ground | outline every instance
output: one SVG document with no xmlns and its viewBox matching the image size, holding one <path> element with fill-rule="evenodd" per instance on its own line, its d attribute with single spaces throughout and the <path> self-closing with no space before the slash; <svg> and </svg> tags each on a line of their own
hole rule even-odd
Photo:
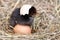
<svg viewBox="0 0 60 40">
<path fill-rule="evenodd" d="M 0 40 L 60 40 L 60 0 L 0 0 Z M 33 29 L 37 31 L 37 32 L 34 33 L 30 35 L 20 35 L 14 34 L 13 30 L 12 32 L 12 29 L 8 28 L 12 26 L 10 26 L 8 21 L 11 14 L 14 9 L 17 8 L 21 7 L 22 5 L 26 4 L 30 4 L 34 6 L 35 6 L 36 10 L 37 10 L 37 14 L 34 19 L 34 21 L 32 27 Z"/>
</svg>

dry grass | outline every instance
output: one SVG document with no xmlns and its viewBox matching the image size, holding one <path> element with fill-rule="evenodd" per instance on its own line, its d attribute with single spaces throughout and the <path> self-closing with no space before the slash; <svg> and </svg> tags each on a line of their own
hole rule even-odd
<svg viewBox="0 0 60 40">
<path fill-rule="evenodd" d="M 0 0 L 0 40 L 60 40 L 60 1 L 58 0 Z M 14 31 L 13 33 L 12 29 L 9 28 L 10 26 L 8 21 L 11 14 L 14 9 L 22 6 L 23 5 L 25 4 L 30 4 L 36 7 L 37 11 L 39 14 L 36 15 L 33 25 L 32 24 L 33 29 L 37 30 L 37 32 L 33 34 L 29 35 L 18 35 L 14 34 Z"/>
</svg>

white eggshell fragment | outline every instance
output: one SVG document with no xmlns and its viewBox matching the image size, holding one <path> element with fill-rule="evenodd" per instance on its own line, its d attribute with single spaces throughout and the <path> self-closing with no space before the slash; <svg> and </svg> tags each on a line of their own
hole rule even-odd
<svg viewBox="0 0 60 40">
<path fill-rule="evenodd" d="M 29 13 L 29 9 L 33 6 L 31 5 L 25 4 L 27 5 L 23 5 L 20 10 L 20 15 L 30 14 Z"/>
</svg>

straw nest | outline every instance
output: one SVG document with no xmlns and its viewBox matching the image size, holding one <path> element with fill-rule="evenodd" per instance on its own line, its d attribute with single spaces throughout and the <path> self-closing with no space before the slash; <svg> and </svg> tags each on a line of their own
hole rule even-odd
<svg viewBox="0 0 60 40">
<path fill-rule="evenodd" d="M 24 40 L 59 40 L 60 38 L 60 6 L 59 2 L 60 4 L 59 0 L 0 0 L 0 39 L 3 40 L 1 39 L 14 40 L 18 40 L 16 39 L 21 40 L 19 39 Z M 15 8 L 18 8 L 22 6 L 23 5 L 25 4 L 30 4 L 36 7 L 37 13 L 38 13 L 34 19 L 34 21 L 32 27 L 35 31 L 36 29 L 36 32 L 30 35 L 18 35 L 14 34 L 13 30 L 9 27 L 12 27 L 10 26 L 8 21 L 12 12 Z"/>
</svg>

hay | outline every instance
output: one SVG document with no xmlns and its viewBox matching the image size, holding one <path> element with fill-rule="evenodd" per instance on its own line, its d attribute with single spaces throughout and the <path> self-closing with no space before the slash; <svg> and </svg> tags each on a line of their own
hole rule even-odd
<svg viewBox="0 0 60 40">
<path fill-rule="evenodd" d="M 59 40 L 60 39 L 60 35 L 59 37 L 60 33 L 60 1 L 58 0 L 0 0 L 0 40 Z M 38 13 L 34 19 L 34 22 L 32 26 L 34 30 L 38 31 L 33 34 L 29 35 L 17 35 L 13 33 L 15 32 L 11 31 L 13 30 L 9 28 L 10 26 L 8 21 L 12 12 L 15 8 L 18 8 L 22 6 L 23 5 L 26 4 L 30 4 L 36 7 L 37 11 L 37 13 Z"/>
</svg>

